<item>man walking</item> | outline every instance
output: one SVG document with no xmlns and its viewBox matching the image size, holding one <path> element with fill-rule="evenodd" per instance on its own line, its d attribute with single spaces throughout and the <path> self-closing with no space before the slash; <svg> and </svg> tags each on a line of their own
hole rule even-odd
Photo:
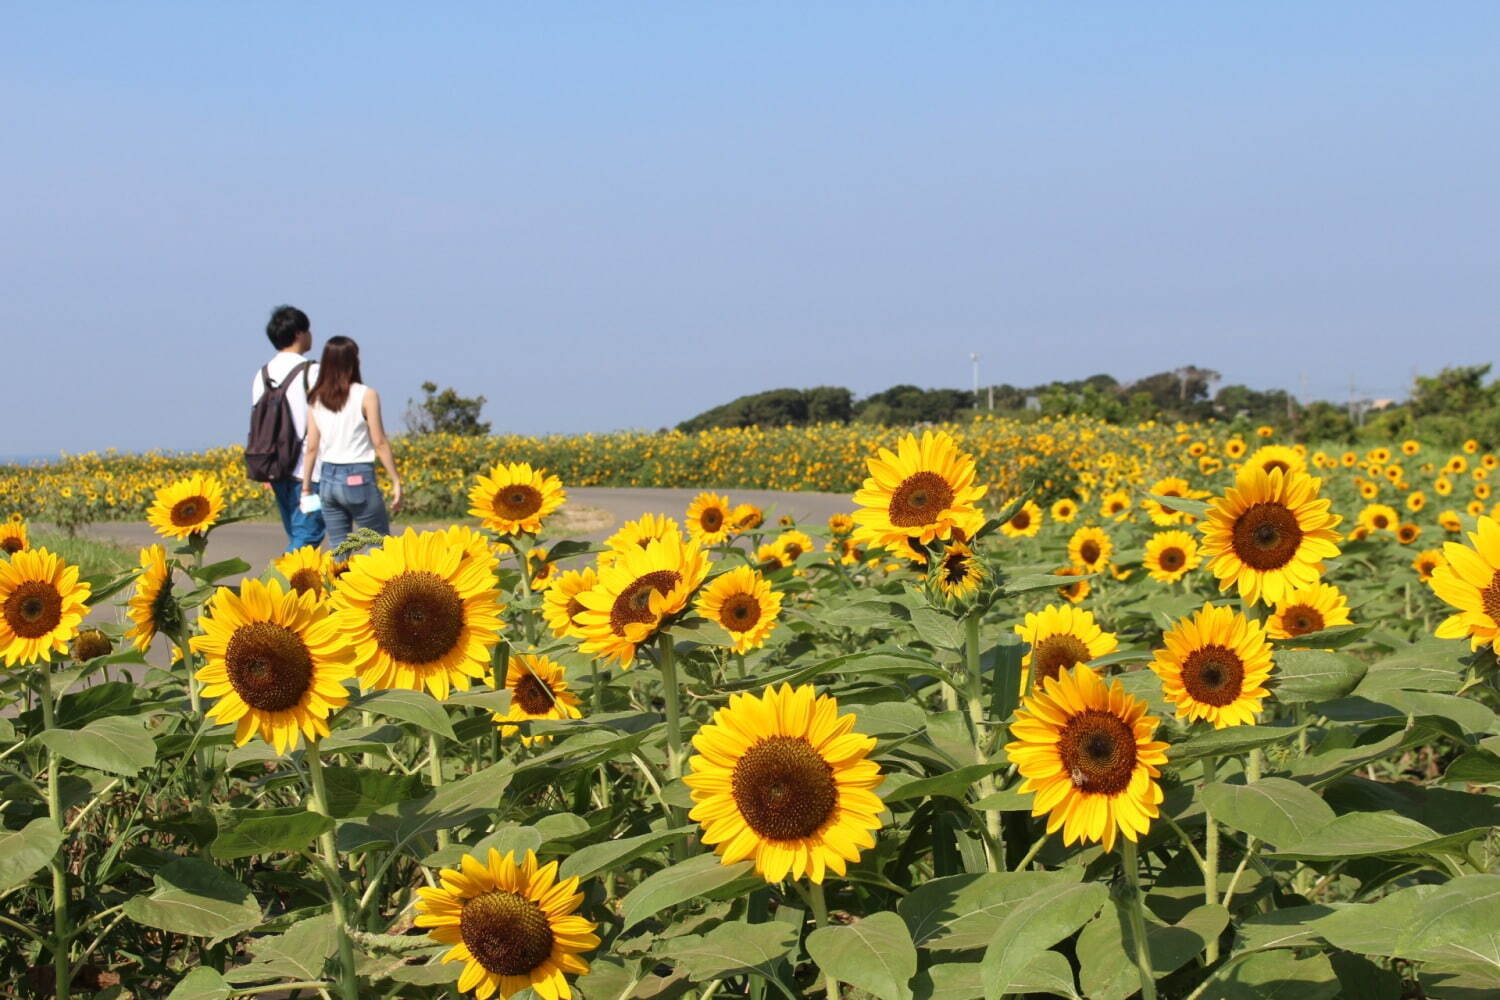
<svg viewBox="0 0 1500 1000">
<path fill-rule="evenodd" d="M 286 384 L 285 396 L 298 439 L 305 439 L 307 424 L 307 391 L 317 381 L 318 363 L 305 359 L 312 346 L 310 322 L 306 314 L 295 307 L 284 305 L 274 309 L 265 332 L 277 352 L 263 368 L 256 371 L 252 383 L 252 408 L 266 391 L 268 379 L 273 388 Z M 293 473 L 286 477 L 273 480 L 267 484 L 273 491 L 288 540 L 287 550 L 291 551 L 306 545 L 318 546 L 324 538 L 325 528 L 321 512 L 304 513 L 300 508 L 302 455 L 299 447 Z M 313 483 L 318 483 L 321 464 L 313 468 Z"/>
</svg>

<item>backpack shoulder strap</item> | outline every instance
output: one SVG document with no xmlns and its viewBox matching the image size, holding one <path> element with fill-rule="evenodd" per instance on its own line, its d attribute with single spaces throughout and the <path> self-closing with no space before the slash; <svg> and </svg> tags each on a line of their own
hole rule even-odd
<svg viewBox="0 0 1500 1000">
<path fill-rule="evenodd" d="M 272 391 L 275 387 L 269 375 L 268 365 L 264 365 L 260 371 L 263 382 L 263 386 L 266 392 Z"/>
</svg>

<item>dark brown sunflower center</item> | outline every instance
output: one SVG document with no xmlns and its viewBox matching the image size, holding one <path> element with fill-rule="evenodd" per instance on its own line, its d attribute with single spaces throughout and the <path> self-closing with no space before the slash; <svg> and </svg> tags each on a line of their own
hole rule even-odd
<svg viewBox="0 0 1500 1000">
<path fill-rule="evenodd" d="M 1284 473 L 1290 472 L 1290 467 L 1288 463 L 1279 459 L 1271 459 L 1264 461 L 1263 466 L 1264 470 L 1269 473 L 1275 470 L 1280 470 Z"/>
<path fill-rule="evenodd" d="M 1135 734 L 1117 715 L 1097 709 L 1088 709 L 1070 719 L 1060 735 L 1057 744 L 1060 758 L 1075 788 L 1086 793 L 1113 795 L 1121 793 L 1128 787 L 1137 759 Z"/>
<path fill-rule="evenodd" d="M 1181 673 L 1183 685 L 1194 701 L 1215 706 L 1229 705 L 1239 698 L 1243 687 L 1244 664 L 1234 651 L 1220 645 L 1206 645 L 1190 653 L 1182 664 Z"/>
<path fill-rule="evenodd" d="M 289 582 L 293 589 L 300 593 L 315 592 L 321 591 L 323 586 L 323 575 L 318 571 L 311 568 L 298 569 L 290 578 Z"/>
<path fill-rule="evenodd" d="M 1500 622 L 1500 571 L 1495 571 L 1489 584 L 1480 592 L 1483 610 L 1488 615 L 1495 621 Z"/>
<path fill-rule="evenodd" d="M 1162 550 L 1159 557 L 1160 564 L 1163 569 L 1169 571 L 1175 571 L 1179 569 L 1185 564 L 1186 558 L 1184 553 L 1179 547 L 1169 547 Z"/>
<path fill-rule="evenodd" d="M 943 581 L 951 585 L 961 584 L 966 578 L 971 567 L 970 556 L 966 553 L 959 552 L 947 555 L 944 559 L 942 565 Z"/>
<path fill-rule="evenodd" d="M 226 648 L 225 659 L 229 681 L 242 700 L 253 709 L 271 712 L 284 711 L 297 705 L 312 683 L 313 665 L 310 653 L 301 637 L 288 627 L 265 621 L 256 621 L 237 628 Z"/>
<path fill-rule="evenodd" d="M 507 519 L 518 520 L 533 516 L 542 506 L 542 495 L 536 488 L 528 484 L 512 484 L 497 491 L 493 501 L 492 508 L 496 514 Z"/>
<path fill-rule="evenodd" d="M 1299 604 L 1293 606 L 1283 613 L 1282 618 L 1283 627 L 1291 636 L 1297 636 L 1322 630 L 1324 626 L 1324 620 L 1322 614 L 1316 609 L 1306 605 Z"/>
<path fill-rule="evenodd" d="M 0 550 L 8 554 L 13 554 L 23 550 L 25 543 L 18 535 L 8 535 L 0 539 Z"/>
<path fill-rule="evenodd" d="M 1079 552 L 1081 560 L 1086 564 L 1091 565 L 1098 561 L 1101 555 L 1101 548 L 1097 541 L 1090 539 L 1086 539 L 1081 543 Z"/>
<path fill-rule="evenodd" d="M 112 650 L 112 644 L 107 636 L 101 631 L 97 629 L 88 629 L 79 633 L 74 643 L 73 650 L 73 657 L 80 662 L 86 662 L 100 656 L 108 655 Z"/>
<path fill-rule="evenodd" d="M 1037 672 L 1036 684 L 1045 679 L 1055 679 L 1061 671 L 1091 660 L 1091 655 L 1085 643 L 1073 634 L 1061 634 L 1046 637 L 1033 648 L 1032 663 Z"/>
<path fill-rule="evenodd" d="M 723 526 L 725 518 L 725 513 L 722 509 L 715 507 L 709 507 L 702 512 L 700 518 L 700 524 L 704 532 L 717 533 Z"/>
<path fill-rule="evenodd" d="M 200 496 L 192 496 L 179 501 L 171 508 L 170 519 L 174 526 L 181 527 L 197 526 L 205 517 L 210 508 L 208 500 Z"/>
<path fill-rule="evenodd" d="M 566 606 L 566 614 L 569 621 L 575 620 L 577 615 L 584 611 L 585 607 L 581 603 L 576 597 L 570 597 Z"/>
<path fill-rule="evenodd" d="M 548 916 L 536 903 L 517 894 L 500 890 L 494 890 L 464 901 L 460 917 L 460 931 L 462 940 L 478 963 L 492 974 L 511 976 L 527 975 L 550 958 L 555 940 Z"/>
<path fill-rule="evenodd" d="M 610 618 L 612 631 L 617 635 L 623 635 L 626 624 L 650 624 L 656 621 L 650 609 L 652 592 L 667 596 L 681 580 L 681 574 L 672 570 L 657 570 L 645 574 L 634 581 L 621 592 L 612 605 Z"/>
<path fill-rule="evenodd" d="M 1030 526 L 1031 518 L 1029 511 L 1022 509 L 1013 516 L 1010 521 L 1011 527 L 1017 530 L 1025 530 Z"/>
<path fill-rule="evenodd" d="M 939 474 L 923 470 L 908 477 L 894 491 L 889 506 L 889 515 L 892 525 L 899 527 L 911 527 L 934 523 L 942 511 L 948 509 L 954 498 L 954 491 L 948 482 Z"/>
<path fill-rule="evenodd" d="M 527 671 L 512 688 L 511 698 L 529 715 L 541 715 L 551 710 L 554 704 L 554 697 L 549 687 L 531 672 Z"/>
<path fill-rule="evenodd" d="M 380 646 L 397 661 L 420 664 L 433 662 L 451 651 L 461 636 L 465 621 L 463 601 L 450 583 L 430 571 L 405 571 L 388 580 L 371 604 L 371 627 Z"/>
<path fill-rule="evenodd" d="M 720 622 L 726 629 L 736 632 L 746 632 L 760 622 L 762 612 L 760 603 L 753 595 L 745 593 L 731 595 L 721 606 Z"/>
<path fill-rule="evenodd" d="M 804 551 L 801 545 L 794 542 L 788 542 L 783 549 L 784 555 L 788 563 L 795 562 Z"/>
<path fill-rule="evenodd" d="M 1232 546 L 1239 559 L 1254 569 L 1265 571 L 1278 569 L 1289 563 L 1299 548 L 1303 535 L 1295 514 L 1282 504 L 1274 502 L 1261 502 L 1250 507 L 1235 521 L 1232 534 Z"/>
<path fill-rule="evenodd" d="M 831 767 L 806 739 L 799 737 L 775 736 L 762 739 L 743 753 L 732 774 L 732 794 L 745 821 L 757 834 L 772 840 L 794 840 L 811 835 L 823 826 L 837 808 L 838 794 Z"/>
<path fill-rule="evenodd" d="M 53 584 L 36 580 L 26 580 L 16 587 L 4 603 L 4 616 L 9 627 L 20 639 L 34 639 L 48 634 L 60 623 L 63 604 L 62 596 Z"/>
</svg>

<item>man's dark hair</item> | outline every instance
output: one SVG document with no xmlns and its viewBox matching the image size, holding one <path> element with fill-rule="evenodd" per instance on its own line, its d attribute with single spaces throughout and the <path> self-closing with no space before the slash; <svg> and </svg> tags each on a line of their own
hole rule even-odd
<svg viewBox="0 0 1500 1000">
<path fill-rule="evenodd" d="M 277 350 L 284 350 L 291 346 L 300 332 L 310 331 L 311 325 L 306 313 L 289 305 L 281 305 L 274 310 L 267 325 L 266 332 L 268 338 Z"/>
</svg>

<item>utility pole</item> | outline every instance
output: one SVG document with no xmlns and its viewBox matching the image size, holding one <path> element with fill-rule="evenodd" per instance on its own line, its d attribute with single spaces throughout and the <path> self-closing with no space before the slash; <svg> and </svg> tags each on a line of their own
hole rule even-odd
<svg viewBox="0 0 1500 1000">
<path fill-rule="evenodd" d="M 972 386 L 974 406 L 977 410 L 981 404 L 979 393 L 979 364 L 981 356 L 979 353 L 971 353 L 970 357 L 972 364 Z"/>
</svg>

